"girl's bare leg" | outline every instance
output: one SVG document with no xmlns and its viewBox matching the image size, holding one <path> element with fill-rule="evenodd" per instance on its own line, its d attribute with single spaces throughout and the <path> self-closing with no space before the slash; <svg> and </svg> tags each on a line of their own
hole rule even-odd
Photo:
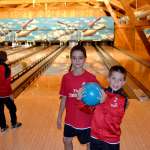
<svg viewBox="0 0 150 150">
<path fill-rule="evenodd" d="M 63 142 L 64 140 L 64 150 L 73 150 L 73 143 L 72 142 L 73 138 L 71 137 L 64 137 Z"/>
</svg>

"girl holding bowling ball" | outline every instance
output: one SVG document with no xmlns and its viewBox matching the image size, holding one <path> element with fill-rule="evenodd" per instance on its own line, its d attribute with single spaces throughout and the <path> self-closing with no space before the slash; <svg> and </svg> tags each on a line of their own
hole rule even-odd
<svg viewBox="0 0 150 150">
<path fill-rule="evenodd" d="M 64 111 L 66 110 L 66 113 L 64 125 L 64 133 L 63 137 L 64 147 L 65 150 L 73 150 L 73 140 L 76 136 L 81 144 L 86 144 L 87 146 L 87 150 L 89 150 L 90 135 L 91 121 L 92 117 L 92 113 L 86 113 L 80 109 L 81 105 L 82 105 L 82 101 L 77 100 L 78 94 L 78 92 L 85 83 L 90 82 L 94 82 L 98 83 L 98 82 L 95 76 L 83 68 L 86 60 L 86 51 L 84 47 L 79 45 L 77 45 L 72 48 L 70 52 L 71 66 L 69 72 L 64 75 L 61 82 L 60 93 L 60 105 L 57 120 L 57 127 L 60 129 L 62 126 L 62 116 Z"/>
</svg>

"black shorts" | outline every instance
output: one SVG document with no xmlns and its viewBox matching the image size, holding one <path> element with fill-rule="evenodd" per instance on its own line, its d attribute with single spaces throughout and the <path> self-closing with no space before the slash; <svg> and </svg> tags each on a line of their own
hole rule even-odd
<svg viewBox="0 0 150 150">
<path fill-rule="evenodd" d="M 103 141 L 98 140 L 93 138 L 91 138 L 90 145 L 90 150 L 120 150 L 120 144 L 119 143 L 117 144 L 110 144 Z"/>
<path fill-rule="evenodd" d="M 73 137 L 77 136 L 78 139 L 81 144 L 85 144 L 90 142 L 90 128 L 86 129 L 81 130 L 83 129 L 76 129 L 70 126 L 65 124 L 64 129 L 64 137 Z"/>
</svg>

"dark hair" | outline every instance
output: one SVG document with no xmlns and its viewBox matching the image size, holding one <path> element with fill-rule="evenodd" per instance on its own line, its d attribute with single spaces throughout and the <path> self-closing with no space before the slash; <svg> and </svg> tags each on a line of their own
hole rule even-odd
<svg viewBox="0 0 150 150">
<path fill-rule="evenodd" d="M 114 65 L 116 66 L 112 66 L 109 71 L 109 78 L 112 74 L 112 72 L 118 72 L 123 74 L 124 75 L 124 79 L 126 79 L 127 72 L 125 68 L 119 65 Z"/>
<path fill-rule="evenodd" d="M 5 69 L 5 76 L 7 79 L 10 75 L 10 71 L 11 72 L 9 67 L 8 64 L 5 63 L 7 59 L 7 53 L 4 51 L 0 51 L 0 65 L 3 65 Z"/>
<path fill-rule="evenodd" d="M 79 45 L 77 45 L 73 47 L 72 48 L 70 52 L 70 58 L 71 58 L 74 51 L 81 51 L 86 59 L 87 55 L 86 54 L 86 50 L 83 46 Z M 72 63 L 69 68 L 69 71 L 71 71 L 72 67 Z"/>
<path fill-rule="evenodd" d="M 0 51 L 0 64 L 5 63 L 7 59 L 7 53 L 4 51 Z"/>
<path fill-rule="evenodd" d="M 81 51 L 86 59 L 87 55 L 86 54 L 86 50 L 83 46 L 79 45 L 77 45 L 73 47 L 72 48 L 70 52 L 70 58 L 71 58 L 74 51 Z"/>
</svg>

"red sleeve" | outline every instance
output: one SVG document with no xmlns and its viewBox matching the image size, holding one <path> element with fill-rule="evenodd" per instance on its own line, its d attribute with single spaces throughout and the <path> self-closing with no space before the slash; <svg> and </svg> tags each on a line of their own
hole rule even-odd
<svg viewBox="0 0 150 150">
<path fill-rule="evenodd" d="M 67 89 L 66 82 L 67 84 L 66 79 L 64 75 L 61 82 L 60 93 L 59 91 L 60 95 L 65 96 L 67 96 Z"/>
<path fill-rule="evenodd" d="M 5 70 L 3 66 L 0 66 L 0 82 L 1 84 L 4 80 L 5 82 Z"/>
<path fill-rule="evenodd" d="M 79 100 L 77 104 L 79 109 L 83 112 L 87 113 L 88 114 L 92 114 L 94 112 L 95 108 L 95 106 L 90 106 L 86 105 L 81 101 Z"/>
</svg>

